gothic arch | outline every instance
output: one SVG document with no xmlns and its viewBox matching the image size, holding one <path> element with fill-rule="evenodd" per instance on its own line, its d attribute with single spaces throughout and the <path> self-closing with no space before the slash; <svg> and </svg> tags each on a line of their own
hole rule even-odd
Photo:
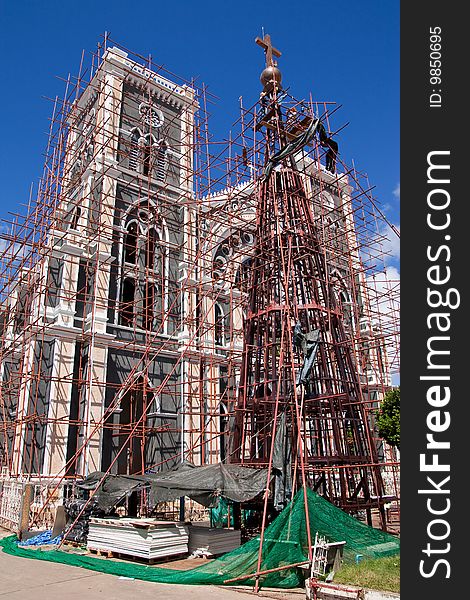
<svg viewBox="0 0 470 600">
<path fill-rule="evenodd" d="M 128 156 L 128 168 L 145 176 L 150 176 L 154 179 L 161 181 L 165 179 L 167 170 L 168 156 L 168 143 L 151 132 L 144 133 L 139 127 L 134 127 L 130 132 L 130 146 Z"/>
<path fill-rule="evenodd" d="M 346 284 L 342 275 L 337 268 L 335 268 L 330 271 L 330 281 L 332 285 L 333 292 L 335 295 L 335 299 L 343 314 L 345 326 L 349 331 L 352 336 L 356 330 L 355 317 L 352 308 L 353 305 L 351 291 Z"/>
<path fill-rule="evenodd" d="M 219 242 L 214 248 L 212 252 L 212 259 L 210 267 L 212 279 L 221 280 L 223 287 L 230 287 L 234 286 L 239 278 L 239 272 L 243 264 L 247 264 L 250 259 L 253 250 L 255 238 L 254 233 L 248 230 L 236 230 L 230 232 L 226 231 L 226 236 L 219 238 Z"/>
<path fill-rule="evenodd" d="M 117 286 L 118 309 L 115 321 L 124 326 L 153 331 L 160 331 L 162 324 L 166 329 L 166 320 L 164 316 L 168 308 L 168 276 L 169 262 L 168 243 L 169 235 L 166 223 L 152 199 L 148 198 L 133 203 L 122 217 L 119 253 L 120 262 Z"/>
<path fill-rule="evenodd" d="M 219 302 L 214 302 L 214 341 L 216 346 L 225 346 L 225 320 L 226 316 L 223 307 Z"/>
<path fill-rule="evenodd" d="M 129 152 L 128 165 L 129 169 L 135 171 L 139 171 L 140 160 L 141 154 L 142 138 L 142 134 L 141 130 L 137 126 L 131 130 L 130 135 L 130 147 Z"/>
</svg>

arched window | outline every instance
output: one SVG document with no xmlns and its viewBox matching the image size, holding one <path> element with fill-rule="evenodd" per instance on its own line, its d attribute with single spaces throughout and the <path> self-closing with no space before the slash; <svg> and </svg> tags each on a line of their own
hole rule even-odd
<svg viewBox="0 0 470 600">
<path fill-rule="evenodd" d="M 131 264 L 135 264 L 136 262 L 137 249 L 138 231 L 138 224 L 134 221 L 127 226 L 126 233 L 124 241 L 124 262 Z"/>
<path fill-rule="evenodd" d="M 340 299 L 341 303 L 343 306 L 348 303 L 349 303 L 349 300 L 347 295 L 345 291 L 341 291 L 340 294 Z"/>
<path fill-rule="evenodd" d="M 249 281 L 252 264 L 252 258 L 248 257 L 243 260 L 240 265 L 236 275 L 235 282 L 235 286 L 241 291 L 248 292 Z"/>
<path fill-rule="evenodd" d="M 156 263 L 156 254 L 157 246 L 159 242 L 159 237 L 158 233 L 155 228 L 152 227 L 148 229 L 147 242 L 145 256 L 145 266 L 150 269 L 158 270 L 158 266 Z"/>
<path fill-rule="evenodd" d="M 220 304 L 216 303 L 214 309 L 214 320 L 215 318 L 214 332 L 215 344 L 219 346 L 224 345 L 224 315 L 223 310 Z"/>
<path fill-rule="evenodd" d="M 166 173 L 167 151 L 167 146 L 166 142 L 162 141 L 158 149 L 157 154 L 157 160 L 156 179 L 162 182 L 165 178 Z"/>
<path fill-rule="evenodd" d="M 65 218 L 64 225 L 67 229 L 77 231 L 78 227 L 82 214 L 82 210 L 78 203 L 80 202 L 78 193 L 74 200 L 70 202 L 67 208 L 67 212 Z"/>
<path fill-rule="evenodd" d="M 160 181 L 165 179 L 167 168 L 167 158 L 168 144 L 163 140 L 157 141 L 156 137 L 151 133 L 143 134 L 139 128 L 134 128 L 130 134 L 130 142 L 128 158 L 128 169 L 141 173 L 145 176 L 150 176 Z"/>
<path fill-rule="evenodd" d="M 224 279 L 224 274 L 226 270 L 228 262 L 224 256 L 220 255 L 216 256 L 213 262 L 213 271 L 212 273 L 215 280 Z"/>
<path fill-rule="evenodd" d="M 122 291 L 121 314 L 121 324 L 127 326 L 132 326 L 134 322 L 135 310 L 135 280 L 130 278 L 126 278 L 123 282 Z"/>
<path fill-rule="evenodd" d="M 148 176 L 151 168 L 151 151 L 152 149 L 150 144 L 146 143 L 143 147 L 143 174 Z"/>
<path fill-rule="evenodd" d="M 354 319 L 353 308 L 349 291 L 341 274 L 335 269 L 331 274 L 331 279 L 332 287 L 337 305 L 341 311 L 343 318 L 343 323 L 350 334 L 352 334 L 354 330 Z"/>
<path fill-rule="evenodd" d="M 20 333 L 23 329 L 29 318 L 31 313 L 32 295 L 32 289 L 24 284 L 19 290 L 18 297 L 16 305 L 16 312 L 14 324 L 14 329 L 15 333 Z"/>
<path fill-rule="evenodd" d="M 140 140 L 142 136 L 140 130 L 136 128 L 131 133 L 131 141 L 129 155 L 129 169 L 136 171 L 138 171 L 139 162 L 140 158 Z"/>
<path fill-rule="evenodd" d="M 339 295 L 341 307 L 343 314 L 344 324 L 353 332 L 353 317 L 352 304 L 348 293 L 344 290 L 342 290 Z"/>
<path fill-rule="evenodd" d="M 159 330 L 163 320 L 163 314 L 165 307 L 166 282 L 165 278 L 167 257 L 163 241 L 163 233 L 161 220 L 154 210 L 151 202 L 147 200 L 134 207 L 127 216 L 127 222 L 123 234 L 122 266 L 121 277 L 120 317 L 119 321 L 121 325 L 154 331 Z"/>
<path fill-rule="evenodd" d="M 252 232 L 240 229 L 231 232 L 224 238 L 221 241 L 215 250 L 212 261 L 212 278 L 217 281 L 219 287 L 230 285 L 246 293 L 248 287 L 250 275 L 252 268 L 252 257 L 255 238 Z"/>
<path fill-rule="evenodd" d="M 154 153 L 155 139 L 152 134 L 147 134 L 144 138 L 144 144 L 142 149 L 143 165 L 143 175 L 152 175 L 152 171 L 154 160 Z"/>
<path fill-rule="evenodd" d="M 143 325 L 144 329 L 149 330 L 154 330 L 154 320 L 156 316 L 155 312 L 156 306 L 156 286 L 152 282 L 146 281 L 144 286 L 143 309 Z"/>
<path fill-rule="evenodd" d="M 71 223 L 70 224 L 70 228 L 74 230 L 78 230 L 78 226 L 81 215 L 81 208 L 77 206 L 74 211 L 72 215 Z"/>
</svg>

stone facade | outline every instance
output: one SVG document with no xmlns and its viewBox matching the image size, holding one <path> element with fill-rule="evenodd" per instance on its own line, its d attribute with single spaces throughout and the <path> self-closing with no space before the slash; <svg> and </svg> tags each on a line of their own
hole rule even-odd
<svg viewBox="0 0 470 600">
<path fill-rule="evenodd" d="M 254 236 L 255 200 L 252 182 L 213 194 L 195 207 L 194 198 L 194 118 L 198 108 L 192 88 L 177 84 L 131 61 L 123 51 L 108 48 L 99 69 L 68 115 L 68 132 L 60 186 L 61 195 L 37 261 L 30 268 L 22 270 L 2 313 L 11 315 L 4 324 L 1 371 L 4 430 L 1 434 L 0 460 L 11 475 L 23 473 L 47 477 L 83 475 L 96 470 L 129 473 L 170 468 L 186 457 L 198 464 L 220 461 L 225 455 L 227 416 L 236 391 L 239 361 L 242 348 L 243 301 Z M 351 336 L 360 328 L 375 340 L 374 323 L 351 307 L 361 307 L 363 286 L 352 217 L 350 189 L 346 175 L 338 179 L 299 155 L 307 191 L 330 252 L 328 259 Z M 377 345 L 364 342 L 359 350 L 362 374 L 371 386 L 387 377 L 386 358 L 381 365 Z"/>
</svg>

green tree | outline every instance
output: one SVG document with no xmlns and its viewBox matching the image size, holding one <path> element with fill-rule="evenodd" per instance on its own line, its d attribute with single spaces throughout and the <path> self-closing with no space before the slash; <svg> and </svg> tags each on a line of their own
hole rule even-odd
<svg viewBox="0 0 470 600">
<path fill-rule="evenodd" d="M 386 393 L 380 407 L 377 412 L 377 424 L 379 436 L 392 446 L 399 448 L 400 446 L 400 387 L 391 390 Z"/>
</svg>

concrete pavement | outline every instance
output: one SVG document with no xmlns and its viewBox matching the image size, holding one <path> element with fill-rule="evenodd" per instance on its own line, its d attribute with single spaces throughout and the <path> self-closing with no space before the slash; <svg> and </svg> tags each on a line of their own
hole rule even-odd
<svg viewBox="0 0 470 600">
<path fill-rule="evenodd" d="M 163 584 L 122 578 L 111 575 L 99 573 L 72 566 L 16 557 L 3 553 L 0 549 L 0 600 L 121 600 L 156 600 L 226 600 L 253 600 L 255 596 L 249 591 L 210 586 L 191 586 Z M 305 592 L 299 589 L 298 592 L 262 592 L 262 596 L 284 600 L 304 600 Z"/>
</svg>

